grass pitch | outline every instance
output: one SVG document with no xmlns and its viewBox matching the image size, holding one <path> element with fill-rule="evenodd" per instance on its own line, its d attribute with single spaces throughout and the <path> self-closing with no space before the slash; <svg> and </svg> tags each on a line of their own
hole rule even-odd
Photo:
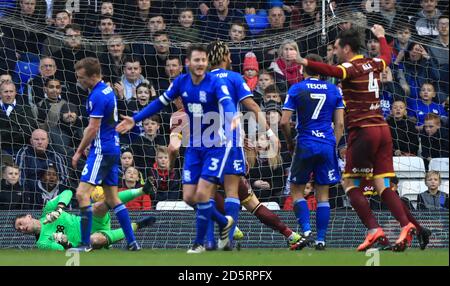
<svg viewBox="0 0 450 286">
<path fill-rule="evenodd" d="M 284 249 L 244 249 L 240 251 L 225 252 L 221 251 L 207 252 L 200 254 L 186 254 L 186 250 L 182 249 L 172 250 L 151 250 L 147 249 L 139 252 L 131 252 L 115 249 L 110 250 L 97 250 L 90 253 L 82 253 L 79 257 L 79 266 L 114 266 L 118 265 L 135 266 L 305 266 L 364 266 L 368 263 L 379 261 L 379 266 L 449 266 L 449 249 L 428 249 L 424 251 L 416 249 L 409 249 L 403 253 L 394 253 L 390 251 L 381 251 L 377 253 L 359 253 L 352 249 L 330 249 L 320 252 L 313 249 L 305 249 L 301 251 L 291 251 Z M 75 263 L 77 257 L 70 253 L 33 250 L 0 250 L 0 265 L 21 266 L 63 266 Z"/>
</svg>

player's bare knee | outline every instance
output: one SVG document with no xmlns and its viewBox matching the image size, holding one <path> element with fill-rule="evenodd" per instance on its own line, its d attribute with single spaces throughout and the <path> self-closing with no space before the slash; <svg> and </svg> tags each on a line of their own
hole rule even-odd
<svg viewBox="0 0 450 286">
<path fill-rule="evenodd" d="M 90 240 L 91 244 L 94 249 L 99 249 L 107 245 L 108 243 L 108 241 L 104 234 L 99 233 L 95 233 L 91 235 Z"/>
</svg>

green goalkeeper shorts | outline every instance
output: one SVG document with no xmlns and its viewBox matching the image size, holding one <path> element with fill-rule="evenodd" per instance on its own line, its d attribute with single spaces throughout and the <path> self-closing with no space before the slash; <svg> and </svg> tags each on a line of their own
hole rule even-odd
<svg viewBox="0 0 450 286">
<path fill-rule="evenodd" d="M 111 230 L 111 221 L 109 211 L 105 216 L 101 217 L 93 216 L 92 226 L 91 233 L 99 232 L 103 231 L 107 231 Z"/>
</svg>

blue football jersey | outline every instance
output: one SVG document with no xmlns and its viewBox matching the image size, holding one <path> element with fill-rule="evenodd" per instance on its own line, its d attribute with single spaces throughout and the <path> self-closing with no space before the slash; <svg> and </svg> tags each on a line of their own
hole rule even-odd
<svg viewBox="0 0 450 286">
<path fill-rule="evenodd" d="M 283 109 L 292 111 L 297 113 L 297 145 L 304 140 L 311 140 L 323 143 L 335 145 L 336 141 L 333 128 L 332 129 L 333 116 L 336 109 L 343 109 L 344 105 L 341 90 L 331 83 L 313 78 L 308 78 L 301 82 L 294 85 L 289 89 Z"/>
<path fill-rule="evenodd" d="M 118 123 L 118 114 L 116 97 L 111 87 L 110 87 L 101 80 L 92 90 L 87 101 L 87 112 L 90 117 L 95 118 L 101 118 L 101 123 L 100 128 L 96 136 L 91 145 L 90 153 L 101 154 L 120 154 L 119 136 L 115 129 L 115 128 Z"/>
<path fill-rule="evenodd" d="M 165 104 L 180 96 L 184 105 L 184 109 L 189 117 L 190 124 L 190 136 L 189 147 L 217 147 L 224 146 L 226 142 L 225 129 L 225 121 L 223 117 L 221 102 L 226 99 L 231 99 L 227 85 L 221 79 L 210 73 L 206 73 L 205 78 L 197 85 L 193 84 L 190 73 L 179 75 L 175 80 L 163 94 L 159 99 Z"/>
<path fill-rule="evenodd" d="M 241 101 L 249 97 L 252 97 L 253 95 L 250 88 L 244 80 L 241 74 L 228 70 L 219 68 L 211 71 L 211 73 L 222 79 L 226 84 L 233 102 L 236 107 L 237 112 L 240 110 L 239 106 Z M 239 146 L 239 147 L 243 146 L 243 138 L 237 137 L 241 135 L 240 131 L 241 127 L 240 125 L 233 133 L 233 146 Z"/>
<path fill-rule="evenodd" d="M 425 103 L 420 99 L 414 99 L 408 98 L 407 103 L 407 111 L 408 115 L 417 119 L 417 124 L 418 126 L 422 126 L 428 113 L 433 113 L 440 116 L 448 116 L 447 112 L 446 111 L 442 105 L 433 102 L 428 105 Z"/>
</svg>

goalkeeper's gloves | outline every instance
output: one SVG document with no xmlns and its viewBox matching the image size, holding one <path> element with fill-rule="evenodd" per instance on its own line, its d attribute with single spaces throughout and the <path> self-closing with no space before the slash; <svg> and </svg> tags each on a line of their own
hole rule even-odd
<svg viewBox="0 0 450 286">
<path fill-rule="evenodd" d="M 60 207 L 59 206 L 56 210 L 51 212 L 47 214 L 45 220 L 44 219 L 44 224 L 52 223 L 53 222 L 59 218 L 63 211 L 64 210 Z"/>
<path fill-rule="evenodd" d="M 64 249 L 72 248 L 72 244 L 69 242 L 67 236 L 63 233 L 59 232 L 57 233 L 53 233 L 53 238 L 55 241 L 56 242 L 64 247 Z"/>
</svg>

